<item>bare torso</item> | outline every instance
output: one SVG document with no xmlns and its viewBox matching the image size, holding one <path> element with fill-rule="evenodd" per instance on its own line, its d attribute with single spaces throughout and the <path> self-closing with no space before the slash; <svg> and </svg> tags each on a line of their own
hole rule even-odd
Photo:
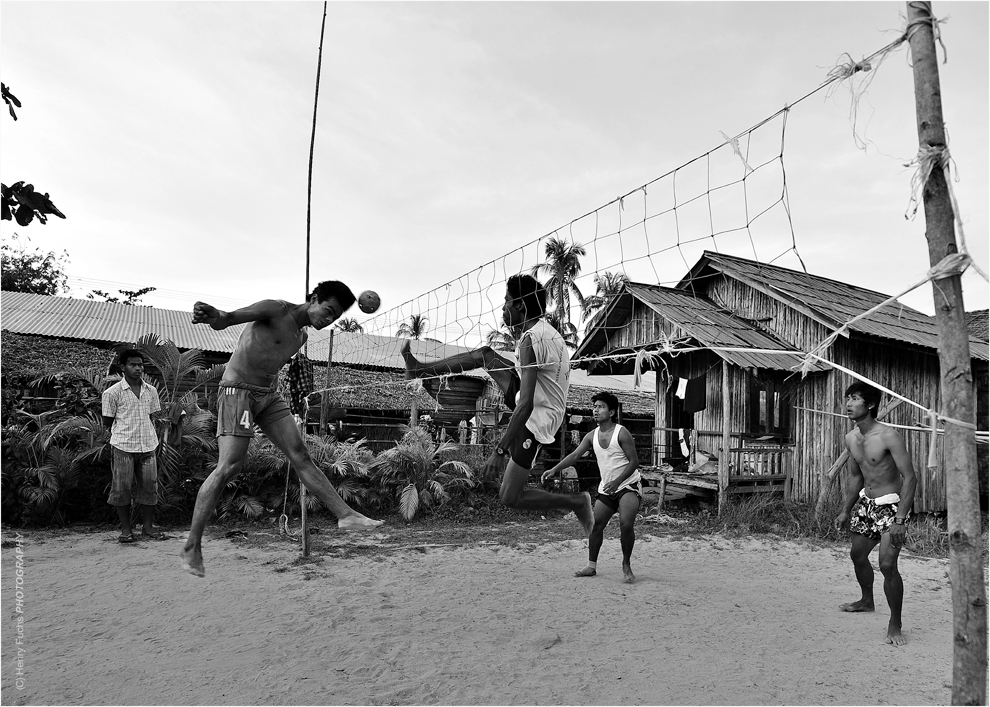
<svg viewBox="0 0 990 707">
<path fill-rule="evenodd" d="M 308 334 L 296 321 L 293 315 L 293 305 L 284 302 L 283 314 L 256 321 L 249 322 L 240 335 L 234 352 L 226 367 L 222 382 L 239 382 L 266 387 L 271 387 L 276 382 L 279 371 L 307 340 Z"/>
<path fill-rule="evenodd" d="M 895 431 L 881 423 L 877 423 L 864 435 L 857 426 L 846 435 L 846 446 L 862 472 L 866 495 L 872 499 L 891 493 L 900 493 L 903 481 L 901 474 L 891 453 L 889 435 L 897 435 Z"/>
</svg>

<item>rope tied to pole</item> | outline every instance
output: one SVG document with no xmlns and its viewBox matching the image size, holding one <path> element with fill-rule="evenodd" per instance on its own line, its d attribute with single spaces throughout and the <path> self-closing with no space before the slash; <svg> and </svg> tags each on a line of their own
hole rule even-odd
<svg viewBox="0 0 990 707">
<path fill-rule="evenodd" d="M 926 1 L 917 1 L 908 3 L 911 7 L 927 14 L 927 17 L 920 17 L 907 24 L 904 34 L 901 40 L 910 42 L 916 32 L 923 26 L 930 26 L 932 30 L 934 40 L 938 42 L 941 46 L 943 51 L 943 64 L 947 63 L 947 51 L 941 36 L 939 25 L 948 21 L 948 17 L 942 19 L 938 19 L 933 16 L 931 12 L 930 3 Z"/>
<path fill-rule="evenodd" d="M 918 166 L 911 180 L 911 194 L 905 216 L 909 221 L 915 217 L 918 209 L 922 202 L 922 192 L 927 185 L 933 171 L 937 167 L 941 170 L 948 169 L 949 157 L 948 147 L 942 145 L 922 145 L 919 149 L 918 153 L 914 160 L 904 165 L 906 167 Z"/>
<path fill-rule="evenodd" d="M 952 159 L 947 145 L 924 145 L 919 148 L 918 156 L 904 166 L 908 167 L 918 165 L 911 181 L 911 195 L 905 217 L 910 220 L 914 218 L 922 201 L 922 194 L 936 167 L 943 173 L 953 212 L 954 221 L 959 235 L 961 253 L 966 256 L 966 262 L 958 273 L 950 272 L 942 277 L 960 274 L 970 265 L 984 280 L 988 280 L 987 274 L 969 257 L 959 203 L 952 185 L 953 181 L 959 181 L 957 176 L 954 180 L 951 173 Z"/>
</svg>

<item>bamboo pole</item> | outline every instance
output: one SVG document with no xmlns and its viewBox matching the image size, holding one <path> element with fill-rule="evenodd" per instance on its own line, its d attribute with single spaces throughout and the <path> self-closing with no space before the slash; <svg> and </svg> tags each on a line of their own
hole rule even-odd
<svg viewBox="0 0 990 707">
<path fill-rule="evenodd" d="M 661 406 L 665 404 L 664 396 L 666 389 L 661 382 L 661 374 L 658 370 L 655 380 L 655 395 L 654 424 L 652 446 L 653 444 L 653 465 L 659 468 L 663 462 L 662 457 L 662 439 L 658 437 L 658 431 L 661 427 L 662 419 L 662 410 Z"/>
<path fill-rule="evenodd" d="M 308 519 L 306 502 L 307 492 L 306 487 L 300 479 L 299 484 L 301 531 L 302 555 L 304 558 L 308 558 L 310 553 L 310 538 L 308 524 Z M 305 439 L 305 423 L 305 417 L 297 423 L 301 436 Z"/>
<path fill-rule="evenodd" d="M 320 79 L 322 60 L 322 52 L 324 37 L 327 3 L 324 3 L 318 58 L 314 104 L 314 108 L 309 159 L 307 193 L 306 240 L 306 267 L 305 271 L 306 291 L 307 299 L 310 293 L 309 286 L 310 262 L 311 226 L 312 180 L 314 151 L 315 147 L 315 137 L 317 126 L 317 115 Z"/>
<path fill-rule="evenodd" d="M 334 337 L 334 330 L 331 329 L 328 340 L 328 354 L 326 370 L 326 380 L 324 388 L 321 392 L 320 425 L 320 435 L 325 437 L 327 429 L 327 417 L 329 410 L 330 371 L 332 364 L 333 347 Z"/>
<path fill-rule="evenodd" d="M 730 400 L 730 387 L 729 364 L 727 360 L 723 359 L 722 364 L 722 399 L 723 415 L 722 438 L 722 453 L 719 458 L 718 480 L 719 478 L 718 514 L 722 514 L 727 501 L 729 481 L 731 419 Z"/>
<path fill-rule="evenodd" d="M 315 135 L 317 127 L 317 115 L 323 44 L 324 38 L 327 3 L 324 2 L 323 14 L 321 24 L 321 33 L 318 54 L 318 60 L 314 101 L 314 108 L 309 156 L 307 192 L 306 237 L 305 289 L 307 300 L 310 294 L 309 283 L 310 271 L 311 225 L 312 183 L 313 164 L 315 144 Z M 304 558 L 309 556 L 310 545 L 306 509 L 306 488 L 300 480 L 300 507 L 302 530 L 302 553 Z M 305 437 L 305 418 L 300 425 L 301 434 Z"/>
<path fill-rule="evenodd" d="M 944 457 L 950 550 L 950 578 L 952 589 L 954 642 L 952 704 L 987 704 L 987 593 L 983 578 L 978 474 L 976 466 L 975 430 L 945 420 Z M 959 274 L 955 274 L 932 281 L 939 341 L 943 415 L 967 423 L 975 422 L 970 349 Z M 929 2 L 911 1 L 906 4 L 914 81 L 919 150 L 947 150 L 934 33 L 935 20 Z M 957 251 L 952 202 L 943 170 L 936 164 L 923 188 L 923 198 L 930 263 L 934 266 Z"/>
</svg>

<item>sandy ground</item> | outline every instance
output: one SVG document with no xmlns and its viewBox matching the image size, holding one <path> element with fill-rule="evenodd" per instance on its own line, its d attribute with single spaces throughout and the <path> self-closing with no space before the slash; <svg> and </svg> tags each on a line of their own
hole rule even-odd
<svg viewBox="0 0 990 707">
<path fill-rule="evenodd" d="M 951 598 L 946 561 L 902 556 L 907 646 L 896 648 L 884 643 L 888 612 L 878 578 L 876 614 L 839 613 L 836 606 L 859 597 L 845 547 L 821 548 L 787 541 L 676 537 L 639 526 L 634 585 L 622 584 L 617 529 L 609 528 L 596 579 L 573 578 L 586 559 L 586 540 L 540 543 L 513 548 L 484 544 L 450 548 L 408 548 L 389 555 L 336 558 L 329 554 L 354 540 L 337 531 L 319 536 L 317 561 L 300 565 L 298 549 L 284 543 L 265 546 L 219 533 L 205 545 L 208 576 L 198 579 L 180 570 L 177 559 L 181 538 L 121 546 L 113 534 L 24 533 L 22 586 L 17 584 L 17 546 L 2 550 L 2 674 L 0 694 L 3 704 L 243 705 L 514 704 L 624 705 L 629 704 L 948 704 L 951 696 Z M 17 590 L 22 591 L 23 613 L 17 613 Z"/>
</svg>

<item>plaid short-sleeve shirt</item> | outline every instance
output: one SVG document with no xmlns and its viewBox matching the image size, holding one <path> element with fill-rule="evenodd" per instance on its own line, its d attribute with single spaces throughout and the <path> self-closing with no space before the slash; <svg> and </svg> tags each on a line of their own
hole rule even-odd
<svg viewBox="0 0 990 707">
<path fill-rule="evenodd" d="M 158 437 L 149 415 L 161 411 L 160 397 L 156 388 L 142 380 L 140 399 L 135 395 L 124 378 L 120 382 L 107 389 L 102 396 L 102 416 L 114 418 L 110 442 L 113 447 L 125 452 L 145 452 L 154 451 L 158 445 Z"/>
</svg>

